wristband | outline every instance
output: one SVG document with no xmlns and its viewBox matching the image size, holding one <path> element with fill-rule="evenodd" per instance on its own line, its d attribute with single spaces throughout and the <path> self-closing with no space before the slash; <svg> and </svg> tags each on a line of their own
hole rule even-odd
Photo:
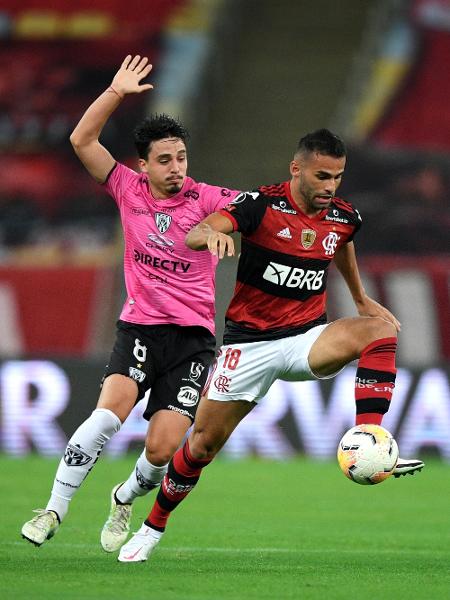
<svg viewBox="0 0 450 600">
<path fill-rule="evenodd" d="M 114 93 L 122 100 L 123 100 L 124 96 L 122 95 L 114 89 L 112 85 L 110 85 L 107 89 L 106 91 L 108 92 L 110 91 Z"/>
</svg>

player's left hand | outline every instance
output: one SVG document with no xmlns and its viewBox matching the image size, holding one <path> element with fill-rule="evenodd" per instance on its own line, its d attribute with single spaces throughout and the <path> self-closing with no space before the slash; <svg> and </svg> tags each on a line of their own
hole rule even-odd
<svg viewBox="0 0 450 600">
<path fill-rule="evenodd" d="M 148 61 L 148 57 L 142 57 L 139 55 L 134 56 L 128 55 L 124 60 L 121 66 L 114 77 L 111 85 L 117 93 L 124 95 L 132 93 L 141 93 L 153 88 L 153 85 L 147 83 L 143 84 L 141 80 L 148 76 L 153 67 Z"/>
<path fill-rule="evenodd" d="M 218 256 L 219 259 L 222 259 L 225 255 L 230 256 L 234 256 L 234 242 L 232 238 L 228 235 L 218 231 L 211 230 L 211 232 L 207 235 L 206 239 L 206 243 L 209 250 L 214 256 Z"/>
<path fill-rule="evenodd" d="M 357 303 L 357 309 L 360 316 L 380 317 L 393 324 L 397 331 L 401 331 L 401 324 L 398 320 L 390 311 L 380 304 L 371 298 L 366 295 L 363 300 L 359 303 Z"/>
</svg>

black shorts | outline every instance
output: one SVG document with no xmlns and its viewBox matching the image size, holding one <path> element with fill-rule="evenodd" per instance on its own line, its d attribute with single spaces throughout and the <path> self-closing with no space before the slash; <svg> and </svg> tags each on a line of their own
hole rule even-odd
<svg viewBox="0 0 450 600">
<path fill-rule="evenodd" d="M 215 337 L 204 327 L 169 325 L 140 325 L 118 320 L 117 325 L 116 341 L 101 383 L 111 374 L 122 374 L 134 379 L 138 386 L 138 394 L 136 402 L 144 398 L 149 391 L 147 406 L 143 415 L 148 421 L 156 411 L 163 409 L 172 410 L 188 417 L 193 421 L 203 388 L 208 378 L 209 369 L 214 359 Z"/>
</svg>

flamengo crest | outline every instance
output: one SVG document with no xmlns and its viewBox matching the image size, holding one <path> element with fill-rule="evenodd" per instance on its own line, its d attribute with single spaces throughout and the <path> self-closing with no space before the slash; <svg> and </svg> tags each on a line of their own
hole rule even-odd
<svg viewBox="0 0 450 600">
<path fill-rule="evenodd" d="M 169 215 L 162 213 L 157 212 L 156 214 L 155 212 L 155 221 L 159 231 L 163 234 L 167 231 L 171 223 L 172 217 Z"/>
<path fill-rule="evenodd" d="M 310 229 L 303 229 L 301 233 L 301 241 L 302 245 L 305 249 L 309 249 L 313 244 L 316 238 L 316 233 L 314 230 Z"/>
</svg>

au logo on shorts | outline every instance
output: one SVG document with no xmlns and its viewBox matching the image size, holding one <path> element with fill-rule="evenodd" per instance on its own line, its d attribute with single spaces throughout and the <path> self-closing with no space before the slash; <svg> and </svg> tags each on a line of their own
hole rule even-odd
<svg viewBox="0 0 450 600">
<path fill-rule="evenodd" d="M 301 241 L 302 245 L 305 249 L 309 249 L 313 244 L 316 238 L 316 233 L 314 230 L 310 229 L 303 229 L 301 233 Z"/>
<path fill-rule="evenodd" d="M 188 407 L 193 406 L 198 403 L 199 397 L 199 392 L 193 388 L 189 386 L 182 386 L 179 391 L 177 397 L 178 402 L 184 406 Z"/>
<path fill-rule="evenodd" d="M 161 234 L 164 234 L 168 229 L 171 223 L 172 218 L 171 216 L 164 213 L 160 213 L 159 212 L 155 213 L 155 221 L 158 228 Z"/>
</svg>

